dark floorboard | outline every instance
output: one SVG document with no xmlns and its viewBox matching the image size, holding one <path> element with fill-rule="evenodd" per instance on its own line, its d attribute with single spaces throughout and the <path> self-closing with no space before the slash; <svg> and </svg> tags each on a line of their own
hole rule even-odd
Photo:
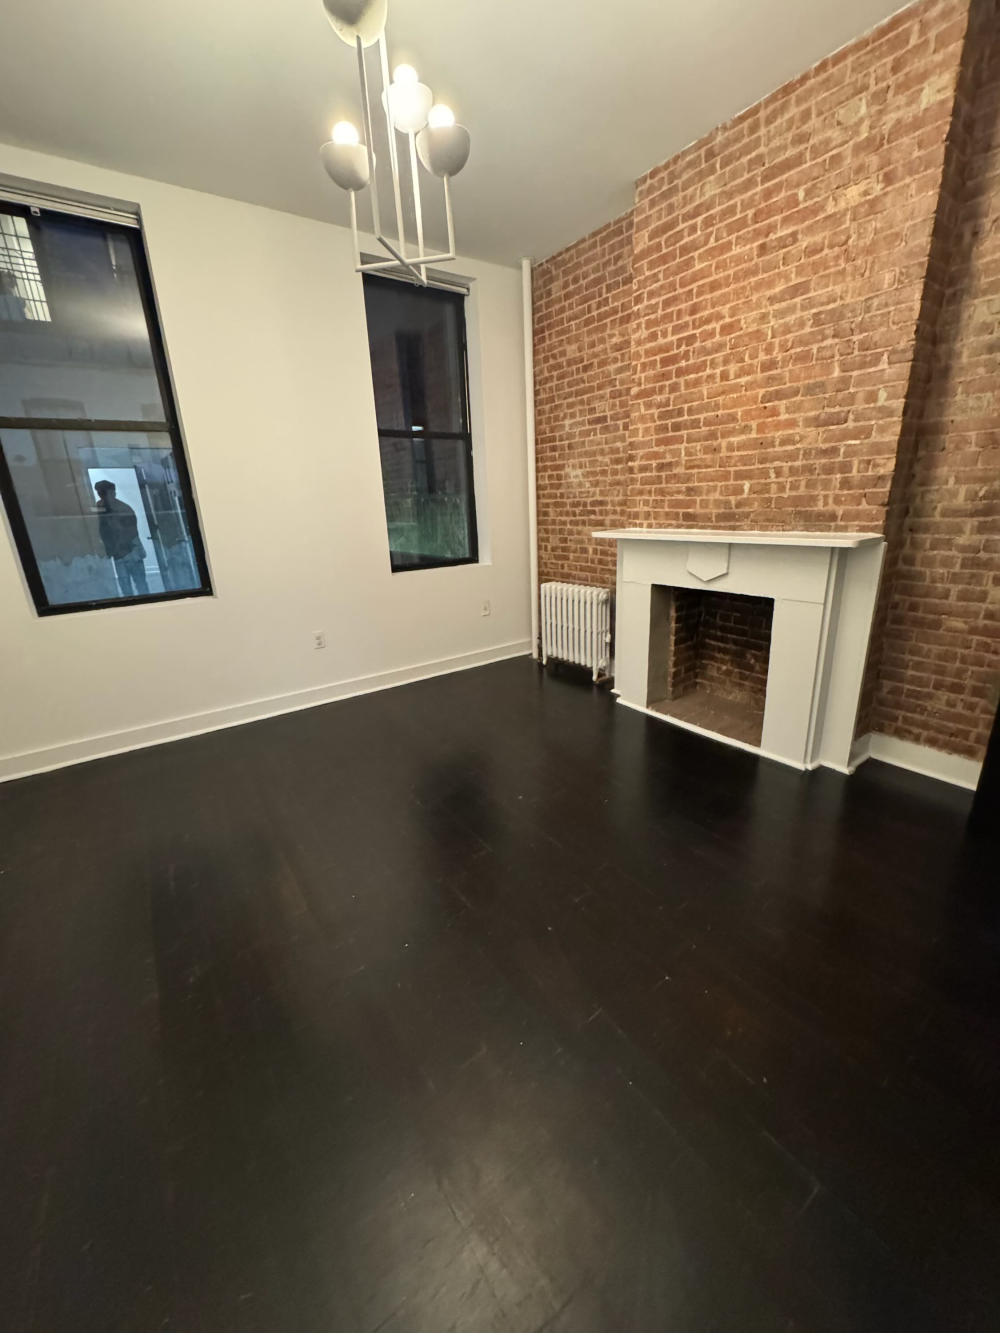
<svg viewBox="0 0 1000 1333">
<path fill-rule="evenodd" d="M 11 1333 L 672 1333 L 967 1333 L 1000 1329 L 1000 896 L 995 863 L 963 837 L 968 794 L 873 762 L 849 780 L 826 770 L 805 776 L 614 705 L 608 695 L 517 660 L 0 786 L 0 1327 Z"/>
</svg>

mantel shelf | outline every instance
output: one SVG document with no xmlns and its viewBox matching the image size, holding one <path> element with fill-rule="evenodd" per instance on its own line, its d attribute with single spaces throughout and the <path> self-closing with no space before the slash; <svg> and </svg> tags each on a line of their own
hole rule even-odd
<svg viewBox="0 0 1000 1333">
<path fill-rule="evenodd" d="M 595 531 L 591 534 L 596 538 L 669 542 L 696 542 L 737 545 L 765 545 L 795 547 L 856 548 L 867 543 L 884 541 L 882 535 L 877 533 L 761 531 L 713 529 L 653 529 L 631 528 L 627 529 Z"/>
</svg>

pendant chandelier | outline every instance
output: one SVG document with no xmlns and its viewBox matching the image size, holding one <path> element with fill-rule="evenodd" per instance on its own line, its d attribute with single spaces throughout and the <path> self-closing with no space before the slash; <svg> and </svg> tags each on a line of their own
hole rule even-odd
<svg viewBox="0 0 1000 1333">
<path fill-rule="evenodd" d="M 323 0 L 326 15 L 339 38 L 356 48 L 360 83 L 364 141 L 355 125 L 343 120 L 333 127 L 331 141 L 321 147 L 322 164 L 333 181 L 350 194 L 356 270 L 361 273 L 404 267 L 418 283 L 427 284 L 426 265 L 446 263 L 457 258 L 449 181 L 467 164 L 471 143 L 468 130 L 456 123 L 452 111 L 444 105 L 434 105 L 432 93 L 409 64 L 397 66 L 390 81 L 385 34 L 387 0 Z M 394 241 L 384 234 L 374 151 L 373 106 L 366 64 L 366 49 L 377 46 L 381 88 L 380 102 L 388 143 L 396 229 Z M 425 249 L 419 162 L 425 170 L 442 181 L 448 240 L 447 253 L 427 253 Z M 390 259 L 362 261 L 357 222 L 357 193 L 370 186 L 374 233 Z M 404 226 L 404 201 L 397 133 L 405 139 L 408 149 L 408 179 L 416 236 L 416 252 L 409 247 Z"/>
</svg>

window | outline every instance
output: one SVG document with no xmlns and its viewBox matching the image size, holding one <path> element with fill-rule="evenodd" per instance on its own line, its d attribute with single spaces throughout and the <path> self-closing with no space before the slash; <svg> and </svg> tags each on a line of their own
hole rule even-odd
<svg viewBox="0 0 1000 1333">
<path fill-rule="evenodd" d="M 392 571 L 475 563 L 478 557 L 471 435 L 469 420 L 464 296 L 451 291 L 413 286 L 398 280 L 365 275 L 364 290 Z"/>
<path fill-rule="evenodd" d="M 0 493 L 29 588 L 40 615 L 208 594 L 211 590 L 138 228 L 0 201 Z"/>
</svg>

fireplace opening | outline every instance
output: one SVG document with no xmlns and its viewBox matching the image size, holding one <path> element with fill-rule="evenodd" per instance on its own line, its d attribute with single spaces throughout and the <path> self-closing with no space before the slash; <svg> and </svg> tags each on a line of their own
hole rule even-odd
<svg viewBox="0 0 1000 1333">
<path fill-rule="evenodd" d="M 661 714 L 755 746 L 761 744 L 774 603 L 771 598 L 705 590 L 653 585 L 651 589 L 651 615 L 647 706 Z"/>
</svg>

